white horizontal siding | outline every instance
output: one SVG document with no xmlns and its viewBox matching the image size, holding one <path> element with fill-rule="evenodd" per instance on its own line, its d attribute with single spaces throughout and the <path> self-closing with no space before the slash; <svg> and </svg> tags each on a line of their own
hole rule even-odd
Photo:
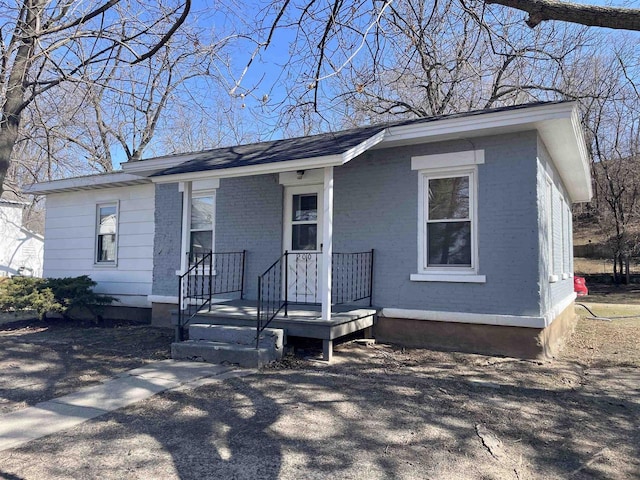
<svg viewBox="0 0 640 480">
<path fill-rule="evenodd" d="M 65 277 L 88 275 L 97 282 L 96 291 L 100 293 L 121 296 L 124 305 L 128 296 L 138 298 L 151 293 L 153 265 L 153 251 L 155 190 L 153 185 L 136 185 L 91 191 L 82 191 L 51 194 L 47 196 L 46 209 L 44 275 L 48 277 Z M 116 265 L 96 265 L 95 260 L 96 204 L 118 201 L 119 206 L 118 215 L 118 248 Z"/>
</svg>

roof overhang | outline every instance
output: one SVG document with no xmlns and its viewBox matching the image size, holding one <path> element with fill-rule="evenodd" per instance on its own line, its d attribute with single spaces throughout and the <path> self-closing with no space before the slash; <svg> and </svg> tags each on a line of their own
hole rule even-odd
<svg viewBox="0 0 640 480">
<path fill-rule="evenodd" d="M 151 180 L 155 183 L 172 183 L 182 181 L 199 180 L 207 178 L 227 178 L 302 170 L 312 169 L 343 165 L 370 149 L 384 140 L 385 131 L 382 130 L 355 146 L 346 150 L 340 154 L 297 159 L 293 160 L 244 166 L 232 168 L 224 168 L 168 175 L 152 176 Z M 134 164 L 128 165 L 122 165 L 128 172 L 141 171 L 143 167 Z M 164 163 L 164 159 L 159 159 Z M 151 161 L 139 162 L 146 163 Z"/>
<path fill-rule="evenodd" d="M 577 105 L 573 102 L 547 104 L 514 110 L 499 111 L 444 119 L 435 121 L 388 128 L 383 141 L 373 148 L 385 148 L 422 143 L 429 143 L 460 139 L 467 139 L 490 135 L 506 134 L 530 130 L 537 130 L 551 157 L 573 202 L 589 202 L 592 196 L 592 189 L 590 173 L 590 163 L 581 127 Z"/>
<path fill-rule="evenodd" d="M 152 183 L 148 178 L 116 171 L 115 173 L 102 174 L 71 178 L 38 183 L 29 186 L 24 189 L 24 192 L 29 194 L 40 195 L 73 191 L 90 190 Z"/>
</svg>

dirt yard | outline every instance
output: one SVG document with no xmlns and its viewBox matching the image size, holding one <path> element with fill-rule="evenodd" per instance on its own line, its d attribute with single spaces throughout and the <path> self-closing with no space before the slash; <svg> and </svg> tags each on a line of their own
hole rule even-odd
<svg viewBox="0 0 640 480">
<path fill-rule="evenodd" d="M 149 361 L 169 358 L 172 332 L 144 326 L 126 325 L 114 328 L 80 327 L 75 323 L 60 320 L 47 323 L 34 320 L 26 320 L 0 325 L 0 415 L 46 400 L 70 393 L 78 389 L 110 378 L 121 372 L 138 367 Z"/>
<path fill-rule="evenodd" d="M 0 454 L 0 478 L 19 479 L 103 478 L 107 479 L 405 479 L 640 479 L 640 318 L 605 320 L 581 320 L 570 343 L 556 361 L 544 362 L 349 343 L 336 347 L 334 364 L 328 365 L 313 358 L 317 353 L 311 349 L 307 358 L 291 357 L 260 374 L 157 395 L 148 400 L 58 434 Z M 148 349 L 139 343 L 141 329 L 126 328 L 109 333 L 106 329 L 87 335 L 54 329 L 50 332 L 0 331 L 0 379 L 32 357 L 43 359 L 24 369 L 22 380 L 47 378 L 46 369 L 52 369 L 52 379 L 39 388 L 42 397 L 65 393 L 74 382 L 85 382 L 127 367 L 111 360 L 117 358 L 111 347 L 130 352 L 131 363 L 164 354 L 158 337 Z M 20 407 L 19 394 L 4 403 Z M 597 315 L 612 315 L 606 304 Z M 2 383 L 2 396 L 13 390 Z M 29 387 L 20 388 L 23 396 Z"/>
</svg>

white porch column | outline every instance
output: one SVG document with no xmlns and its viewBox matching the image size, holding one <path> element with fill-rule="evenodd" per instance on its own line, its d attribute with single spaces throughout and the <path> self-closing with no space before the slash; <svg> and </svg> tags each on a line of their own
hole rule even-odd
<svg viewBox="0 0 640 480">
<path fill-rule="evenodd" d="M 181 250 L 180 269 L 179 274 L 184 274 L 188 269 L 188 259 L 186 253 L 189 249 L 190 213 L 192 189 L 192 182 L 188 181 L 179 183 L 179 189 L 182 193 L 182 211 L 181 234 Z M 179 305 L 179 308 L 184 310 L 187 306 L 185 297 L 183 294 L 183 305 Z"/>
<path fill-rule="evenodd" d="M 332 230 L 333 222 L 333 167 L 324 167 L 324 174 L 323 197 L 323 234 L 322 267 L 321 284 L 322 320 L 330 320 L 331 316 L 331 299 L 332 285 L 331 281 L 332 273 L 332 240 L 333 234 Z"/>
</svg>

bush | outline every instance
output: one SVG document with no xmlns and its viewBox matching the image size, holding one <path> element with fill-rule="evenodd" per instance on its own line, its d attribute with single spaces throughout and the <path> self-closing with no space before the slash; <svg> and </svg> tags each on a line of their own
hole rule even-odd
<svg viewBox="0 0 640 480">
<path fill-rule="evenodd" d="M 0 311 L 12 311 L 31 310 L 36 312 L 41 319 L 45 317 L 47 313 L 60 313 L 66 318 L 72 318 L 72 311 L 87 310 L 97 317 L 99 308 L 116 300 L 112 297 L 94 293 L 93 288 L 96 284 L 89 276 L 84 276 L 55 279 L 45 279 L 25 277 L 14 277 L 0 285 Z"/>
</svg>

